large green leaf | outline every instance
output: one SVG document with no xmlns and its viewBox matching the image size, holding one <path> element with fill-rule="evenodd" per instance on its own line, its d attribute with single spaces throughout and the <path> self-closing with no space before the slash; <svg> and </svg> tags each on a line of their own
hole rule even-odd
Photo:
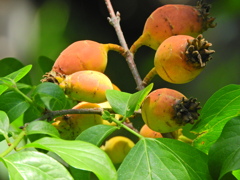
<svg viewBox="0 0 240 180">
<path fill-rule="evenodd" d="M 55 180 L 59 179 L 64 180 L 73 180 L 72 176 L 69 173 L 65 167 L 60 163 L 54 159 L 42 153 L 37 152 L 33 151 L 22 151 L 24 152 L 20 152 L 12 154 L 3 159 L 4 161 L 7 166 L 10 178 L 10 179 L 15 180 L 32 180 L 36 179 L 41 180 Z"/>
<path fill-rule="evenodd" d="M 134 180 L 138 180 L 142 179 L 147 180 L 207 180 L 211 179 L 208 169 L 207 162 L 207 155 L 200 151 L 194 148 L 189 145 L 179 141 L 171 139 L 163 138 L 157 139 L 148 138 L 144 139 L 141 139 L 131 150 L 121 165 L 118 170 L 118 180 L 124 180 L 129 179 Z"/>
<path fill-rule="evenodd" d="M 97 146 L 100 146 L 105 139 L 112 133 L 116 130 L 118 129 L 118 128 L 114 126 L 104 125 L 97 125 L 92 127 L 91 127 L 82 132 L 76 139 L 76 140 L 80 140 L 88 142 L 93 144 Z"/>
<path fill-rule="evenodd" d="M 32 95 L 35 103 L 43 104 L 45 105 L 47 109 L 54 111 L 55 110 L 61 110 L 65 108 L 68 104 L 67 99 L 62 89 L 57 85 L 53 83 L 45 82 L 46 83 L 39 84 L 34 91 Z"/>
<path fill-rule="evenodd" d="M 0 96 L 0 110 L 2 110 L 6 112 L 9 118 L 10 122 L 14 121 L 17 118 L 25 112 L 30 106 L 30 105 L 23 96 L 13 91 L 10 91 L 5 93 Z"/>
<path fill-rule="evenodd" d="M 148 94 L 151 90 L 153 86 L 153 84 L 151 84 L 144 88 L 144 89 L 133 94 L 128 93 L 115 90 L 108 90 L 106 91 L 106 95 L 107 99 L 110 104 L 112 108 L 116 113 L 125 116 L 123 117 L 128 117 L 132 115 L 134 112 L 140 108 L 141 104 L 144 99 Z"/>
<path fill-rule="evenodd" d="M 7 115 L 4 111 L 0 111 L 0 134 L 8 134 L 9 124 L 9 119 Z"/>
<path fill-rule="evenodd" d="M 240 168 L 240 140 L 239 142 L 240 136 L 240 117 L 235 117 L 226 124 L 222 131 L 221 135 L 214 145 L 213 144 L 209 151 L 209 168 L 213 179 L 221 179 L 225 174 L 230 173 L 235 170 L 239 170 Z"/>
<path fill-rule="evenodd" d="M 46 137 L 26 145 L 25 147 L 32 147 L 39 148 L 54 152 L 70 165 L 76 168 L 85 170 L 93 172 L 100 180 L 113 180 L 117 179 L 117 174 L 115 169 L 111 161 L 107 155 L 107 154 L 103 152 L 100 148 L 87 142 L 75 140 L 74 141 L 51 138 Z"/>
<path fill-rule="evenodd" d="M 26 131 L 27 135 L 38 134 L 44 134 L 52 136 L 58 138 L 60 136 L 59 133 L 55 127 L 49 123 L 44 121 L 34 121 L 30 123 L 29 123 L 26 129 Z"/>
<path fill-rule="evenodd" d="M 240 112 L 240 85 L 229 85 L 222 88 L 213 94 L 206 103 L 201 111 L 200 120 L 193 128 L 192 131 L 196 133 L 200 134 L 194 141 L 194 146 L 203 151 L 207 153 L 212 144 L 218 139 L 224 126 L 228 121 L 234 117 L 238 116 Z"/>
</svg>

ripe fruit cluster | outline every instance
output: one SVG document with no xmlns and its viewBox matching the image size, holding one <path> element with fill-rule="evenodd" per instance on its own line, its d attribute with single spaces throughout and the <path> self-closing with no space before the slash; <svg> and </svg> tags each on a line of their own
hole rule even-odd
<svg viewBox="0 0 240 180">
<path fill-rule="evenodd" d="M 204 68 L 214 52 L 209 48 L 213 45 L 204 39 L 202 33 L 208 29 L 214 27 L 214 18 L 209 17 L 210 6 L 200 1 L 196 7 L 185 5 L 168 4 L 156 9 L 149 17 L 146 21 L 142 35 L 136 41 L 130 48 L 130 52 L 134 55 L 140 46 L 145 45 L 150 47 L 156 51 L 154 59 L 154 66 L 143 80 L 143 84 L 147 85 L 156 74 L 169 83 L 179 84 L 188 83 L 197 77 Z M 118 89 L 104 73 L 108 60 L 108 51 L 113 50 L 124 56 L 126 55 L 126 50 L 120 46 L 115 44 L 102 44 L 94 41 L 86 40 L 82 40 L 74 43 L 67 47 L 59 56 L 55 62 L 50 72 L 46 73 L 42 81 L 56 83 L 65 93 L 69 98 L 79 102 L 73 109 L 94 108 L 111 108 L 106 99 L 106 90 L 113 89 Z M 153 91 L 146 97 L 142 104 L 141 109 L 142 117 L 144 124 L 139 133 L 144 137 L 157 138 L 162 138 L 164 133 L 171 133 L 175 139 L 182 140 L 186 139 L 182 133 L 181 129 L 188 123 L 193 124 L 198 119 L 200 106 L 196 99 L 186 97 L 181 93 L 175 90 L 167 88 L 161 88 Z M 82 131 L 94 125 L 100 124 L 117 125 L 114 123 L 111 124 L 102 119 L 101 115 L 95 114 L 70 114 L 55 118 L 53 124 L 59 131 L 63 139 L 75 139 Z M 102 148 L 109 156 L 114 164 L 121 163 L 134 144 L 131 140 L 126 137 L 118 136 L 110 139 L 106 143 Z M 114 115 L 117 120 L 120 115 Z"/>
</svg>

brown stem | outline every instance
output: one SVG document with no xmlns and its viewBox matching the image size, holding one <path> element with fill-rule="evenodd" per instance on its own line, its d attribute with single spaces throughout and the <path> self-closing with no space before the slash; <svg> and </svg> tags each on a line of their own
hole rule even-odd
<svg viewBox="0 0 240 180">
<path fill-rule="evenodd" d="M 157 76 L 157 73 L 155 67 L 153 67 L 148 73 L 143 80 L 144 87 L 145 86 L 147 86 L 155 76 L 156 74 Z"/>
<path fill-rule="evenodd" d="M 87 108 L 83 109 L 71 109 L 55 111 L 47 111 L 43 116 L 39 118 L 34 120 L 35 121 L 48 119 L 46 120 L 52 120 L 54 117 L 59 116 L 65 115 L 68 114 L 97 114 L 102 115 L 103 109 L 104 108 Z"/>
<path fill-rule="evenodd" d="M 110 23 L 114 28 L 116 32 L 118 38 L 121 46 L 126 50 L 126 60 L 131 71 L 135 81 L 137 85 L 137 89 L 140 90 L 144 88 L 142 81 L 142 80 L 136 67 L 136 65 L 134 61 L 134 57 L 132 53 L 130 52 L 127 44 L 125 39 L 119 22 L 120 22 L 120 13 L 118 12 L 115 14 L 111 3 L 110 0 L 105 0 L 106 6 L 109 12 L 110 17 L 108 19 Z"/>
</svg>

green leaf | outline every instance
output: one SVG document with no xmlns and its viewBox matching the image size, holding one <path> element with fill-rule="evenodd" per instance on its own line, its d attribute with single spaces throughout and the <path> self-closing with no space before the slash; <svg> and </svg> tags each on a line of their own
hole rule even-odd
<svg viewBox="0 0 240 180">
<path fill-rule="evenodd" d="M 222 88 L 213 94 L 208 100 L 201 111 L 200 120 L 191 130 L 195 133 L 201 134 L 194 140 L 194 146 L 206 153 L 207 153 L 210 147 L 218 138 L 219 137 L 224 126 L 228 121 L 234 117 L 238 116 L 240 112 L 240 85 L 229 85 Z"/>
<path fill-rule="evenodd" d="M 113 180 L 117 179 L 117 176 L 116 171 L 109 157 L 99 148 L 87 142 L 75 140 L 74 141 L 51 138 L 46 137 L 26 145 L 25 147 L 30 147 L 41 148 L 55 153 L 59 156 L 70 165 L 76 168 L 85 170 L 93 172 L 100 180 Z"/>
<path fill-rule="evenodd" d="M 134 112 L 135 111 L 139 109 L 143 101 L 148 94 L 152 89 L 153 87 L 153 83 L 151 83 L 151 84 L 147 86 L 147 87 L 142 90 L 135 93 L 131 95 L 129 100 L 128 105 L 129 111 L 127 111 L 126 116 L 127 117 L 131 116 Z"/>
<path fill-rule="evenodd" d="M 23 118 L 23 122 L 26 123 L 30 122 L 42 116 L 43 112 L 43 109 L 41 109 L 35 106 L 30 106 L 25 112 Z"/>
<path fill-rule="evenodd" d="M 54 159 L 44 154 L 38 152 L 32 151 L 22 151 L 24 152 L 20 152 L 12 154 L 3 159 L 5 163 L 7 166 L 10 178 L 10 179 L 17 180 L 28 180 L 39 179 L 54 180 L 58 179 L 67 180 L 73 180 L 72 176 L 69 173 L 63 165 Z"/>
<path fill-rule="evenodd" d="M 6 112 L 9 118 L 10 122 L 14 121 L 17 118 L 25 112 L 30 106 L 30 105 L 26 100 L 24 97 L 17 93 L 13 91 L 10 91 L 5 93 L 0 96 L 0 110 L 2 110 Z"/>
<path fill-rule="evenodd" d="M 3 58 L 5 59 L 0 60 L 0 65 L 1 69 L 0 73 L 0 77 L 2 77 L 6 76 L 11 73 L 20 69 L 21 68 L 25 67 L 24 66 L 22 62 L 14 58 Z M 28 84 L 30 85 L 32 84 L 31 81 L 30 75 L 27 75 L 23 77 L 20 81 L 22 83 Z"/>
<path fill-rule="evenodd" d="M 209 151 L 209 168 L 213 179 L 220 179 L 226 174 L 235 170 L 239 170 L 240 168 L 240 140 L 239 142 L 240 136 L 240 117 L 235 117 L 228 122 L 223 129 L 221 134 L 218 140 L 217 140 L 215 144 L 213 144 Z"/>
<path fill-rule="evenodd" d="M 54 64 L 54 61 L 51 59 L 45 56 L 40 56 L 38 59 L 38 63 L 40 67 L 43 72 L 44 73 L 49 72 L 52 68 Z"/>
<path fill-rule="evenodd" d="M 34 91 L 32 95 L 35 103 L 43 104 L 45 105 L 47 109 L 54 111 L 57 110 L 61 110 L 65 108 L 66 108 L 67 104 L 68 104 L 67 99 L 62 89 L 57 85 L 53 83 L 48 82 L 44 82 L 46 83 L 39 84 Z"/>
<path fill-rule="evenodd" d="M 24 67 L 6 76 L 6 77 L 11 79 L 15 81 L 16 82 L 17 82 L 22 79 L 22 78 L 28 74 L 32 67 L 32 65 L 28 65 Z"/>
<path fill-rule="evenodd" d="M 130 98 L 131 94 L 129 93 L 123 92 L 116 90 L 107 90 L 106 92 L 106 96 L 109 103 L 114 111 L 118 114 L 125 116 L 127 111 L 128 111 L 128 104 L 127 104 Z"/>
<path fill-rule="evenodd" d="M 8 134 L 9 124 L 9 119 L 7 115 L 4 111 L 0 111 L 0 134 Z"/>
<path fill-rule="evenodd" d="M 0 95 L 8 89 L 8 86 L 4 85 L 0 85 Z"/>
<path fill-rule="evenodd" d="M 49 123 L 44 121 L 34 121 L 30 123 L 29 123 L 26 129 L 26 131 L 27 135 L 38 134 L 45 134 L 58 138 L 60 136 L 59 133 L 55 127 Z"/>
<path fill-rule="evenodd" d="M 127 180 L 125 179 L 137 180 L 141 179 L 148 180 L 162 180 L 160 179 L 169 180 L 207 180 L 211 179 L 208 169 L 207 162 L 207 155 L 185 143 L 176 140 L 164 138 L 155 139 L 151 138 L 145 138 L 147 139 L 142 139 L 133 147 L 120 166 L 118 170 L 118 180 Z"/>
<path fill-rule="evenodd" d="M 76 139 L 76 140 L 80 140 L 91 143 L 97 146 L 103 145 L 102 144 L 102 142 L 111 134 L 116 130 L 118 129 L 118 128 L 114 126 L 102 125 L 97 125 L 89 128 L 82 132 Z"/>
<path fill-rule="evenodd" d="M 151 90 L 153 86 L 153 84 L 151 84 L 147 86 L 147 87 L 140 91 L 133 94 L 128 93 L 115 90 L 108 90 L 106 91 L 106 95 L 107 99 L 110 104 L 112 108 L 116 113 L 125 116 L 123 117 L 128 117 L 132 115 L 134 112 L 140 108 L 142 102 L 147 95 Z"/>
</svg>

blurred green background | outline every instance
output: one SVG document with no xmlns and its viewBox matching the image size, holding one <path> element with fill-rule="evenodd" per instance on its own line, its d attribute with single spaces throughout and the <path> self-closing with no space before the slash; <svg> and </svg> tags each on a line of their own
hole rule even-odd
<svg viewBox="0 0 240 180">
<path fill-rule="evenodd" d="M 109 16 L 104 0 L 80 0 L 76 1 L 70 0 L 0 0 L 0 59 L 8 57 L 14 57 L 26 64 L 33 64 L 33 68 L 31 72 L 32 79 L 32 83 L 37 85 L 45 72 L 42 72 L 38 64 L 38 60 L 40 56 L 45 56 L 53 60 L 55 60 L 63 49 L 75 41 L 87 39 L 96 41 L 102 43 L 113 43 L 120 44 L 113 28 L 106 19 Z M 204 2 L 212 3 L 211 16 L 216 17 L 217 26 L 203 33 L 204 37 L 213 44 L 212 48 L 216 51 L 212 59 L 202 73 L 195 79 L 187 84 L 177 85 L 167 83 L 157 76 L 153 79 L 154 85 L 154 89 L 165 87 L 175 89 L 189 97 L 196 97 L 203 105 L 210 96 L 221 87 L 230 84 L 238 84 L 240 81 L 239 73 L 240 61 L 240 38 L 239 34 L 240 30 L 240 0 L 213 0 Z M 121 27 L 129 47 L 141 35 L 145 21 L 152 11 L 165 3 L 175 3 L 195 5 L 197 1 L 189 0 L 112 0 L 113 8 L 121 13 Z M 123 91 L 132 93 L 136 91 L 136 85 L 125 60 L 122 56 L 115 52 L 109 52 L 109 60 L 106 73 L 112 81 L 115 84 Z M 135 56 L 135 61 L 142 79 L 153 66 L 154 51 L 147 47 L 141 47 Z"/>
</svg>

